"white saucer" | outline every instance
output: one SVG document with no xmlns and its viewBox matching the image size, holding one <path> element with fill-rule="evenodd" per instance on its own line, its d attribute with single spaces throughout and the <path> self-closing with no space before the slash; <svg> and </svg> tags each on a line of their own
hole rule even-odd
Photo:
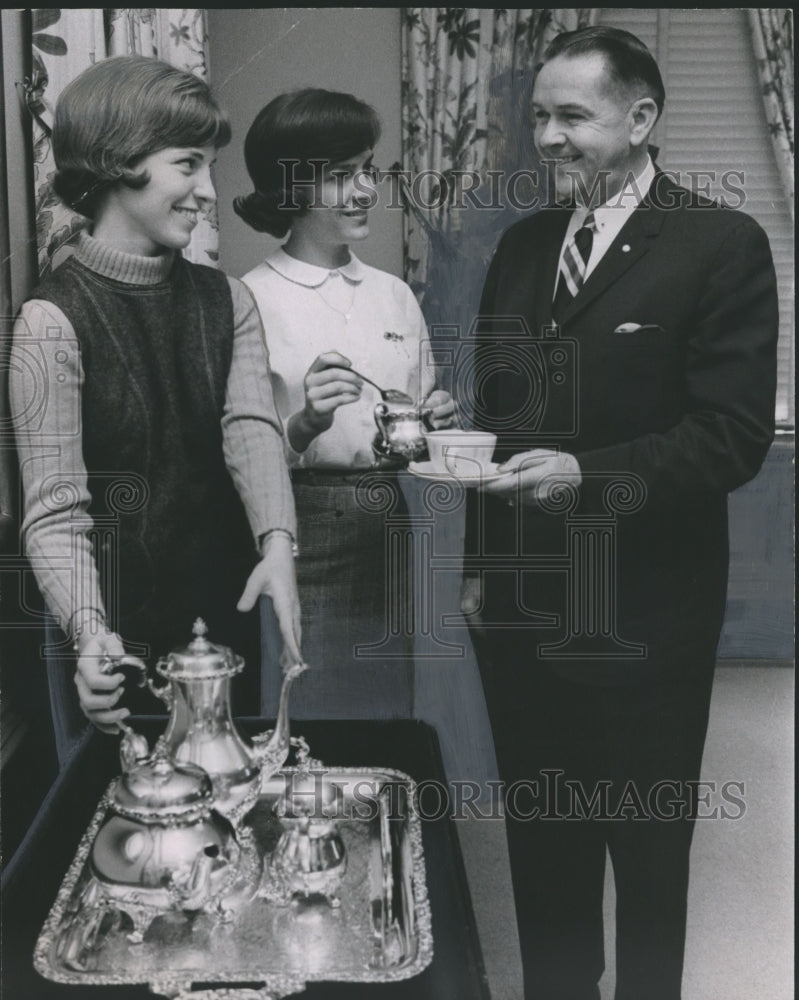
<svg viewBox="0 0 799 1000">
<path fill-rule="evenodd" d="M 477 485 L 498 479 L 508 474 L 508 471 L 496 472 L 499 467 L 498 463 L 487 463 L 479 473 L 467 476 L 461 476 L 446 472 L 440 472 L 434 469 L 430 461 L 423 462 L 409 462 L 408 471 L 415 476 L 425 479 L 446 482 L 458 482 L 464 486 Z"/>
</svg>

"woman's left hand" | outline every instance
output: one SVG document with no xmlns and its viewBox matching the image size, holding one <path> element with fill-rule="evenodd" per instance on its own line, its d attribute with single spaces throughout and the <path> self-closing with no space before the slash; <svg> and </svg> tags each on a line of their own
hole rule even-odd
<svg viewBox="0 0 799 1000">
<path fill-rule="evenodd" d="M 449 393 L 442 389 L 432 391 L 422 404 L 423 411 L 427 416 L 428 422 L 435 430 L 446 429 L 457 425 L 457 419 L 455 402 Z"/>
<path fill-rule="evenodd" d="M 289 536 L 277 531 L 265 538 L 262 559 L 252 570 L 237 606 L 238 611 L 249 611 L 254 607 L 260 595 L 265 594 L 271 597 L 284 645 L 282 661 L 286 665 L 303 662 L 300 647 L 301 636 L 300 605 L 296 580 L 295 561 Z"/>
</svg>

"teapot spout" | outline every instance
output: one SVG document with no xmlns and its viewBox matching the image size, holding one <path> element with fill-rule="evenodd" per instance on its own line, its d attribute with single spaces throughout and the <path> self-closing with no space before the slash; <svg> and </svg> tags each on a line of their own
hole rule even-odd
<svg viewBox="0 0 799 1000">
<path fill-rule="evenodd" d="M 122 734 L 120 745 L 120 759 L 123 772 L 130 772 L 141 763 L 148 758 L 150 752 L 148 742 L 144 736 L 134 731 L 129 725 L 121 721 L 117 723 L 118 729 Z"/>
<path fill-rule="evenodd" d="M 262 780 L 271 776 L 285 761 L 288 756 L 290 745 L 290 726 L 288 710 L 289 691 L 295 679 L 308 669 L 307 663 L 302 662 L 293 663 L 284 673 L 279 700 L 278 714 L 274 730 L 268 730 L 253 737 L 255 762 L 262 768 Z"/>
</svg>

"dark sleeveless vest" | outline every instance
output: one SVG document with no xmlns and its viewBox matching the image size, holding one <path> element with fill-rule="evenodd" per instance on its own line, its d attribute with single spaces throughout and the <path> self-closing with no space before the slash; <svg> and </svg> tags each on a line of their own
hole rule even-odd
<svg viewBox="0 0 799 1000">
<path fill-rule="evenodd" d="M 233 307 L 228 281 L 222 273 L 177 258 L 167 281 L 153 285 L 129 285 L 95 273 L 72 257 L 46 278 L 33 295 L 59 306 L 73 325 L 80 346 L 84 378 L 82 393 L 82 444 L 92 501 L 89 510 L 95 525 L 93 542 L 110 624 L 127 640 L 164 643 L 172 633 L 188 638 L 193 617 L 220 614 L 236 600 L 256 555 L 244 512 L 224 462 L 221 427 L 233 342 Z"/>
</svg>

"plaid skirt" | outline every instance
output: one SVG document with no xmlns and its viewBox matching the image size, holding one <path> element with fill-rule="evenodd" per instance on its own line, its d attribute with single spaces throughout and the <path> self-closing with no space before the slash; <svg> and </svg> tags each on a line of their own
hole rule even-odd
<svg viewBox="0 0 799 1000">
<path fill-rule="evenodd" d="M 413 614 L 410 528 L 405 501 L 395 474 L 367 470 L 345 473 L 296 469 L 291 475 L 297 513 L 300 554 L 296 565 L 302 613 L 302 652 L 310 669 L 293 684 L 289 714 L 295 718 L 378 718 L 411 717 L 413 704 Z"/>
</svg>

